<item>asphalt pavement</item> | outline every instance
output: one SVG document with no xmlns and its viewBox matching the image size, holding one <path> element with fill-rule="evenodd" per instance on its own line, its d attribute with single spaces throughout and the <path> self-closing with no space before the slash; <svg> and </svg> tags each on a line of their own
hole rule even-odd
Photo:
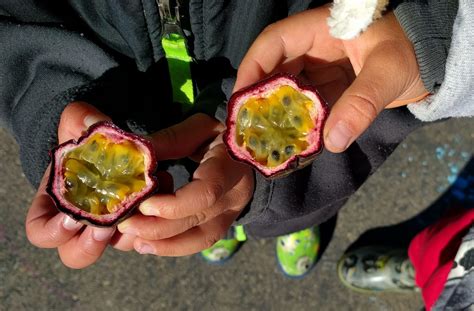
<svg viewBox="0 0 474 311">
<path fill-rule="evenodd" d="M 71 270 L 62 265 L 55 250 L 37 248 L 29 244 L 24 233 L 24 218 L 34 192 L 22 173 L 18 156 L 18 147 L 4 129 L 0 131 L 0 310 L 286 310 L 420 310 L 422 303 L 419 293 L 399 294 L 392 293 L 374 294 L 362 294 L 350 291 L 339 282 L 336 272 L 336 264 L 342 253 L 363 233 L 372 228 L 397 224 L 415 216 L 433 203 L 453 184 L 465 165 L 472 157 L 474 149 L 474 123 L 472 119 L 456 119 L 424 127 L 408 137 L 385 163 L 353 196 L 339 214 L 333 238 L 315 268 L 306 278 L 299 280 L 286 279 L 280 272 L 275 261 L 274 239 L 248 241 L 230 262 L 222 266 L 209 266 L 197 256 L 181 258 L 163 258 L 139 255 L 133 252 L 124 253 L 109 248 L 97 264 L 82 270 Z"/>
</svg>

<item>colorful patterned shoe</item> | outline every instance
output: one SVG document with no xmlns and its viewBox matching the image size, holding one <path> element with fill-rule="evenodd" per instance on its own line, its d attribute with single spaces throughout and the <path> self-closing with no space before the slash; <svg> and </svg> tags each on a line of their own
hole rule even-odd
<svg viewBox="0 0 474 311">
<path fill-rule="evenodd" d="M 369 292 L 392 291 L 404 292 L 417 290 L 414 279 L 414 270 L 405 250 L 401 249 L 391 249 L 387 247 L 379 246 L 367 246 L 345 254 L 340 260 L 337 268 L 339 277 L 343 284 L 353 290 L 361 292 Z"/>
<path fill-rule="evenodd" d="M 233 256 L 238 250 L 243 243 L 235 239 L 222 239 L 217 242 L 211 247 L 201 252 L 201 256 L 209 263 L 214 264 L 223 264 Z"/>
<path fill-rule="evenodd" d="M 276 248 L 277 260 L 280 268 L 285 275 L 292 278 L 297 278 L 304 277 L 315 265 L 319 249 L 320 238 L 319 235 L 319 227 L 313 227 L 301 231 L 278 237 L 277 239 Z"/>
</svg>

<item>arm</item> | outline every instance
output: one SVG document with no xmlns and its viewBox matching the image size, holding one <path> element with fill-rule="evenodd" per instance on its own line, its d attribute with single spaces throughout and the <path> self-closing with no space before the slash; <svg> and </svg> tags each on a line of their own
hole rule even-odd
<svg viewBox="0 0 474 311">
<path fill-rule="evenodd" d="M 273 72 L 287 71 L 304 76 L 317 87 L 333 107 L 325 127 L 325 147 L 334 153 L 324 152 L 308 167 L 285 178 L 270 182 L 258 177 L 251 210 L 240 220 L 256 235 L 265 236 L 286 233 L 320 223 L 334 215 L 352 193 L 378 168 L 404 137 L 419 125 L 404 108 L 384 110 L 385 107 L 398 107 L 400 101 L 419 96 L 425 92 L 419 76 L 413 48 L 391 13 L 373 24 L 362 36 L 346 42 L 332 38 L 327 31 L 327 8 L 321 8 L 291 17 L 275 24 L 265 30 L 250 49 L 240 67 L 235 89 L 239 89 Z"/>
<path fill-rule="evenodd" d="M 56 142 L 56 135 L 59 118 L 64 108 L 75 96 L 79 92 L 109 69 L 118 64 L 102 50 L 78 34 L 56 26 L 18 22 L 10 19 L 0 17 L 0 71 L 1 75 L 0 94 L 0 112 L 1 124 L 12 132 L 20 146 L 22 164 L 26 175 L 31 182 L 37 186 L 49 161 L 48 156 L 48 151 Z"/>
<path fill-rule="evenodd" d="M 1 124 L 13 134 L 19 143 L 23 168 L 27 177 L 32 184 L 39 187 L 28 213 L 26 221 L 26 230 L 28 238 L 34 245 L 44 248 L 56 248 L 64 264 L 74 268 L 81 268 L 96 262 L 110 241 L 117 249 L 128 250 L 132 242 L 118 233 L 114 234 L 114 229 L 107 229 L 87 227 L 58 212 L 49 196 L 44 191 L 48 173 L 46 169 L 49 162 L 48 152 L 52 146 L 69 139 L 77 138 L 91 123 L 108 118 L 92 106 L 81 103 L 69 104 L 73 101 L 83 99 L 120 121 L 130 117 L 130 105 L 136 108 L 141 106 L 135 102 L 141 100 L 134 95 L 140 94 L 138 87 L 144 79 L 134 66 L 121 65 L 98 45 L 84 36 L 78 31 L 67 30 L 62 24 L 71 25 L 57 16 L 50 16 L 50 12 L 26 6 L 27 1 L 19 5 L 0 5 L 0 42 L 0 110 Z"/>
</svg>

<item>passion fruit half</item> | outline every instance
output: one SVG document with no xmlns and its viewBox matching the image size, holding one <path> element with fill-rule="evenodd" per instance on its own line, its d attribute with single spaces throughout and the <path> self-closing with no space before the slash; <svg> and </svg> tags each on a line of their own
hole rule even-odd
<svg viewBox="0 0 474 311">
<path fill-rule="evenodd" d="M 59 210 L 84 223 L 99 226 L 112 226 L 129 215 L 136 206 L 156 189 L 158 184 L 153 174 L 156 168 L 157 164 L 152 143 L 137 135 L 126 132 L 109 122 L 100 122 L 90 127 L 87 132 L 76 141 L 72 140 L 66 142 L 53 149 L 51 154 L 52 160 L 48 186 L 47 191 L 54 201 Z"/>
<path fill-rule="evenodd" d="M 322 132 L 328 113 L 328 105 L 315 88 L 300 81 L 292 74 L 280 73 L 237 92 L 230 98 L 226 123 L 227 127 L 224 140 L 230 155 L 235 159 L 249 164 L 267 178 L 272 178 L 284 176 L 311 163 L 322 149 L 323 145 Z"/>
</svg>

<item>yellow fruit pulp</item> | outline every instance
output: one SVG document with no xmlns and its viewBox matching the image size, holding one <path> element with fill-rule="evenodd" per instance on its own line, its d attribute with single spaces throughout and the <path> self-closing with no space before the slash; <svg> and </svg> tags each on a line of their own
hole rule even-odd
<svg viewBox="0 0 474 311">
<path fill-rule="evenodd" d="M 64 164 L 64 175 L 67 192 L 65 194 L 66 199 L 81 209 L 96 215 L 102 215 L 112 213 L 116 211 L 120 202 L 133 193 L 141 191 L 146 186 L 144 172 L 145 168 L 143 155 L 132 142 L 124 141 L 117 143 L 110 142 L 103 134 L 93 134 L 84 144 L 65 155 Z"/>
<path fill-rule="evenodd" d="M 309 110 L 314 109 L 312 100 L 292 87 L 286 85 L 280 87 L 266 97 L 251 97 L 242 105 L 238 113 L 237 122 L 237 141 L 238 145 L 246 148 L 255 160 L 261 164 L 268 167 L 275 167 L 281 164 L 294 154 L 298 154 L 305 150 L 309 144 L 307 140 L 308 133 L 315 127 L 315 120 L 312 119 Z"/>
</svg>

